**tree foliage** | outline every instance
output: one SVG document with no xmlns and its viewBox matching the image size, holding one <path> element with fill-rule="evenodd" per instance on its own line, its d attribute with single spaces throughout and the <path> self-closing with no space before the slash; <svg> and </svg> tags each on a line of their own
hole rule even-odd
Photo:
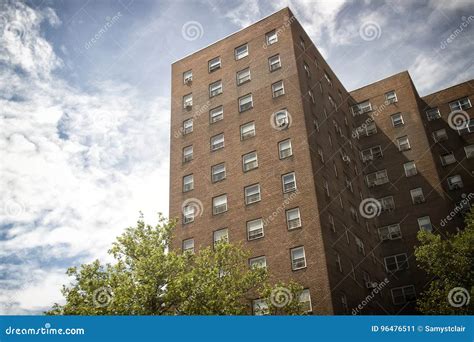
<svg viewBox="0 0 474 342">
<path fill-rule="evenodd" d="M 175 222 L 169 221 L 160 215 L 158 224 L 153 227 L 140 219 L 135 227 L 129 227 L 122 235 L 117 238 L 109 252 L 116 262 L 103 265 L 97 260 L 91 263 L 69 268 L 67 273 L 72 279 L 71 283 L 63 286 L 62 293 L 65 299 L 65 304 L 56 304 L 45 314 L 56 315 L 236 315 L 249 314 L 251 310 L 251 299 L 264 298 L 270 314 L 303 314 L 303 307 L 298 298 L 303 288 L 294 282 L 270 285 L 268 272 L 263 268 L 249 268 L 248 263 L 249 253 L 240 246 L 227 243 L 220 243 L 213 247 L 202 248 L 197 254 L 177 252 L 169 249 Z M 277 297 L 282 288 L 291 293 L 290 300 L 282 304 Z"/>
<path fill-rule="evenodd" d="M 415 255 L 420 268 L 424 269 L 433 280 L 428 288 L 417 301 L 418 309 L 425 314 L 474 314 L 473 302 L 474 292 L 474 206 L 465 219 L 466 226 L 464 230 L 444 238 L 440 235 L 422 231 L 417 235 L 421 245 L 415 249 Z"/>
</svg>

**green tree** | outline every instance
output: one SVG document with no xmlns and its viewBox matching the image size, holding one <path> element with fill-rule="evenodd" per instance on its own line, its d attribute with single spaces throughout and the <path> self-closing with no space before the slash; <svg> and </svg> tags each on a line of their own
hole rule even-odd
<svg viewBox="0 0 474 342">
<path fill-rule="evenodd" d="M 427 290 L 423 292 L 417 302 L 418 309 L 425 314 L 474 314 L 473 298 L 474 294 L 474 206 L 464 220 L 466 224 L 465 229 L 443 238 L 438 234 L 422 231 L 418 232 L 418 238 L 421 243 L 415 250 L 415 255 L 420 268 L 425 270 L 429 276 L 434 278 Z"/>
<path fill-rule="evenodd" d="M 116 262 L 103 265 L 97 260 L 89 264 L 69 268 L 67 274 L 74 279 L 62 288 L 65 304 L 56 304 L 45 314 L 56 315 L 235 315 L 249 314 L 251 299 L 262 298 L 267 304 L 269 314 L 301 314 L 305 310 L 299 300 L 299 295 L 304 288 L 294 282 L 271 285 L 267 271 L 263 268 L 249 268 L 248 263 L 249 253 L 240 246 L 222 242 L 213 247 L 202 248 L 197 254 L 177 252 L 169 249 L 176 222 L 168 220 L 160 215 L 158 224 L 154 227 L 145 223 L 141 217 L 136 226 L 127 228 L 123 234 L 117 238 L 109 252 Z M 282 303 L 281 290 L 290 292 L 289 300 Z"/>
</svg>

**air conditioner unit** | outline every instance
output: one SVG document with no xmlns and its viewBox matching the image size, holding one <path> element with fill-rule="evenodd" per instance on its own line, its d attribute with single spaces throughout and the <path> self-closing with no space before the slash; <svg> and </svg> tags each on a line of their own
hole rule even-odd
<svg viewBox="0 0 474 342">
<path fill-rule="evenodd" d="M 424 202 L 424 197 L 420 196 L 418 196 L 414 198 L 414 200 L 415 204 L 419 204 Z"/>
<path fill-rule="evenodd" d="M 284 127 L 288 125 L 288 124 L 287 120 L 280 120 L 276 123 L 278 123 L 278 127 Z"/>
<path fill-rule="evenodd" d="M 343 155 L 342 158 L 343 161 L 347 163 L 351 162 L 350 161 L 350 157 L 346 155 Z"/>
<path fill-rule="evenodd" d="M 185 106 L 186 109 L 191 109 L 192 107 L 192 103 L 186 103 Z"/>
<path fill-rule="evenodd" d="M 461 186 L 459 184 L 455 183 L 456 184 L 452 184 L 450 188 L 452 189 L 450 190 L 457 190 L 461 189 Z"/>
<path fill-rule="evenodd" d="M 363 156 L 362 158 L 363 162 L 373 161 L 372 160 L 374 159 L 373 155 L 368 155 L 370 156 Z"/>
<path fill-rule="evenodd" d="M 192 83 L 192 78 L 186 78 L 184 82 L 187 86 L 188 85 Z"/>
</svg>

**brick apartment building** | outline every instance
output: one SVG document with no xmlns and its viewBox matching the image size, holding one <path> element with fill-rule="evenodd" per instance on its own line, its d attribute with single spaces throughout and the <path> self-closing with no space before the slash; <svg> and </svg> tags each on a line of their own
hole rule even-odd
<svg viewBox="0 0 474 342">
<path fill-rule="evenodd" d="M 463 110 L 460 115 L 474 115 L 469 99 L 473 97 L 473 83 L 467 82 L 424 97 L 419 96 L 408 73 L 404 72 L 351 92 L 345 89 L 289 9 L 285 8 L 252 25 L 172 64 L 170 217 L 179 217 L 172 248 L 194 251 L 222 240 L 242 242 L 252 253 L 248 266 L 265 266 L 275 279 L 286 281 L 292 279 L 306 287 L 300 298 L 313 314 L 350 314 L 354 309 L 360 314 L 413 313 L 413 301 L 429 280 L 416 265 L 413 252 L 418 229 L 428 229 L 443 233 L 462 225 L 460 215 L 445 219 L 473 188 L 474 152 L 473 125 L 455 130 L 448 125 L 448 115 L 454 110 Z M 249 306 L 255 314 L 264 312 L 264 304 L 257 297 Z"/>
</svg>

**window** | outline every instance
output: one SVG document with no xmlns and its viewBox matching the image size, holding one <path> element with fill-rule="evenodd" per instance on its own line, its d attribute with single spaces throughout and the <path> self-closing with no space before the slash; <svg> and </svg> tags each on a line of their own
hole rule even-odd
<svg viewBox="0 0 474 342">
<path fill-rule="evenodd" d="M 249 53 L 248 48 L 248 44 L 245 44 L 240 46 L 236 48 L 235 49 L 235 60 L 239 60 L 247 56 L 248 56 Z"/>
<path fill-rule="evenodd" d="M 463 187 L 463 183 L 462 179 L 460 175 L 453 175 L 455 176 L 448 177 L 447 181 L 449 190 L 457 190 L 462 188 Z"/>
<path fill-rule="evenodd" d="M 193 120 L 192 118 L 184 121 L 183 122 L 183 134 L 185 135 L 190 133 L 193 132 Z"/>
<path fill-rule="evenodd" d="M 300 37 L 300 45 L 301 49 L 305 50 L 305 43 L 304 39 Z"/>
<path fill-rule="evenodd" d="M 262 299 L 257 299 L 252 302 L 252 304 L 253 314 L 258 316 L 263 315 L 269 315 L 269 309 L 268 305 L 266 301 Z"/>
<path fill-rule="evenodd" d="M 307 76 L 309 79 L 311 76 L 311 72 L 309 66 L 304 62 L 303 61 L 303 66 Z"/>
<path fill-rule="evenodd" d="M 278 36 L 276 32 L 276 30 L 269 31 L 271 32 L 266 33 L 266 43 L 267 45 L 271 45 L 277 42 L 278 42 Z"/>
<path fill-rule="evenodd" d="M 369 112 L 373 109 L 372 108 L 370 101 L 364 101 L 351 107 L 353 115 L 359 115 L 364 113 Z"/>
<path fill-rule="evenodd" d="M 327 197 L 330 197 L 330 193 L 329 184 L 327 181 L 328 180 L 324 180 L 323 186 L 325 193 Z"/>
<path fill-rule="evenodd" d="M 392 240 L 400 239 L 402 237 L 400 228 L 399 224 L 393 224 L 391 225 L 386 226 L 379 228 L 378 229 L 378 233 L 381 241 Z"/>
<path fill-rule="evenodd" d="M 191 222 L 193 222 L 195 218 L 195 214 L 196 208 L 194 205 L 190 204 L 183 206 L 183 224 L 193 223 Z"/>
<path fill-rule="evenodd" d="M 255 128 L 255 124 L 254 122 L 250 122 L 240 126 L 240 133 L 241 139 L 242 141 L 250 138 L 255 136 L 256 133 Z"/>
<path fill-rule="evenodd" d="M 239 98 L 238 103 L 239 101 L 239 112 L 243 112 L 252 108 L 253 108 L 253 101 L 252 94 L 249 94 Z"/>
<path fill-rule="evenodd" d="M 193 76 L 192 74 L 192 70 L 189 70 L 183 73 L 183 83 L 186 84 L 190 84 L 192 81 Z"/>
<path fill-rule="evenodd" d="M 292 140 L 288 139 L 278 143 L 279 153 L 279 157 L 280 159 L 284 159 L 289 157 L 292 156 L 292 148 L 291 141 Z"/>
<path fill-rule="evenodd" d="M 416 166 L 414 161 L 409 161 L 411 162 L 404 163 L 404 165 L 403 165 L 406 177 L 410 177 L 415 175 L 418 173 L 417 170 Z"/>
<path fill-rule="evenodd" d="M 221 120 L 223 119 L 223 107 L 221 106 L 218 107 L 210 110 L 209 114 L 210 118 L 210 122 L 211 124 Z"/>
<path fill-rule="evenodd" d="M 385 265 L 387 272 L 395 272 L 401 270 L 408 269 L 409 266 L 406 252 L 401 254 L 389 256 L 384 258 Z"/>
<path fill-rule="evenodd" d="M 287 110 L 280 110 L 274 114 L 274 118 L 276 127 L 283 128 L 288 127 L 289 125 L 289 118 Z"/>
<path fill-rule="evenodd" d="M 412 203 L 415 204 L 420 204 L 424 202 L 425 202 L 425 200 L 422 188 L 420 187 L 418 188 L 417 188 L 410 190 L 410 194 L 412 199 Z"/>
<path fill-rule="evenodd" d="M 249 259 L 249 264 L 250 268 L 266 268 L 267 266 L 266 261 L 266 257 L 264 256 L 259 256 L 261 257 L 257 257 Z"/>
<path fill-rule="evenodd" d="M 445 129 L 439 129 L 441 130 L 434 131 L 432 134 L 432 135 L 434 142 L 438 142 L 447 140 L 448 138 L 447 134 Z"/>
<path fill-rule="evenodd" d="M 182 248 L 183 252 L 187 252 L 194 253 L 194 239 L 185 239 L 187 240 L 183 240 L 182 244 Z"/>
<path fill-rule="evenodd" d="M 192 146 L 188 146 L 184 148 L 183 149 L 183 162 L 190 162 L 193 158 L 193 146 L 191 145 Z"/>
<path fill-rule="evenodd" d="M 283 190 L 284 193 L 292 192 L 296 190 L 296 183 L 295 174 L 296 173 L 292 172 L 282 176 Z"/>
<path fill-rule="evenodd" d="M 408 136 L 402 136 L 404 137 L 397 138 L 397 142 L 399 151 L 403 151 L 410 150 L 410 145 L 409 141 Z"/>
<path fill-rule="evenodd" d="M 225 163 L 220 163 L 222 164 L 219 164 L 212 166 L 211 170 L 211 174 L 212 182 L 214 183 L 225 179 L 226 177 L 226 172 Z"/>
<path fill-rule="evenodd" d="M 324 163 L 325 159 L 324 158 L 324 153 L 321 147 L 318 144 L 317 149 L 317 153 L 321 162 Z"/>
<path fill-rule="evenodd" d="M 335 259 L 337 267 L 339 271 L 340 272 L 342 273 L 343 272 L 342 263 L 340 255 L 337 252 L 335 253 L 336 257 Z"/>
<path fill-rule="evenodd" d="M 244 188 L 245 200 L 245 204 L 247 205 L 255 203 L 260 201 L 261 199 L 260 185 L 259 184 L 255 184 L 255 185 L 248 186 Z"/>
<path fill-rule="evenodd" d="M 336 228 L 334 220 L 334 217 L 330 214 L 328 214 L 328 218 L 329 224 L 331 231 L 336 232 Z"/>
<path fill-rule="evenodd" d="M 383 212 L 395 210 L 395 205 L 393 196 L 385 196 L 387 197 L 380 198 L 379 201 L 381 205 L 381 209 Z"/>
<path fill-rule="evenodd" d="M 193 102 L 192 93 L 183 96 L 183 107 L 184 109 L 188 109 L 192 108 Z"/>
<path fill-rule="evenodd" d="M 272 94 L 273 98 L 275 98 L 281 96 L 285 94 L 283 81 L 279 81 L 273 84 L 272 85 Z"/>
<path fill-rule="evenodd" d="M 191 174 L 183 177 L 183 192 L 187 192 L 193 190 L 194 188 L 194 183 L 193 174 Z"/>
<path fill-rule="evenodd" d="M 469 145 L 465 147 L 464 148 L 466 156 L 467 160 L 468 159 L 474 158 L 474 145 Z"/>
<path fill-rule="evenodd" d="M 211 98 L 220 94 L 221 94 L 223 89 L 221 80 L 219 80 L 209 85 L 209 97 Z"/>
<path fill-rule="evenodd" d="M 425 216 L 417 219 L 418 223 L 420 229 L 423 230 L 430 232 L 432 231 L 432 226 L 431 221 L 429 216 Z"/>
<path fill-rule="evenodd" d="M 310 293 L 309 289 L 304 289 L 300 294 L 299 299 L 303 312 L 307 313 L 312 312 L 312 305 L 311 300 Z"/>
<path fill-rule="evenodd" d="M 367 183 L 368 187 L 372 187 L 381 185 L 386 183 L 390 180 L 388 178 L 387 171 L 385 170 L 380 170 L 382 171 L 377 171 L 367 175 L 366 178 Z"/>
<path fill-rule="evenodd" d="M 211 137 L 211 141 L 210 143 L 211 147 L 211 151 L 215 151 L 224 147 L 224 134 L 222 133 L 215 136 Z"/>
<path fill-rule="evenodd" d="M 441 116 L 440 112 L 438 108 L 433 108 L 426 110 L 426 112 L 425 113 L 428 121 L 432 121 L 441 118 Z"/>
<path fill-rule="evenodd" d="M 399 127 L 404 125 L 404 121 L 401 113 L 398 113 L 391 115 L 391 119 L 393 127 Z"/>
<path fill-rule="evenodd" d="M 361 151 L 362 161 L 364 162 L 368 162 L 373 160 L 382 158 L 383 156 L 382 149 L 380 145 L 379 145 Z"/>
<path fill-rule="evenodd" d="M 281 68 L 281 63 L 280 56 L 279 54 L 274 56 L 273 56 L 268 59 L 269 66 L 270 72 L 272 72 L 280 68 Z"/>
<path fill-rule="evenodd" d="M 389 104 L 394 103 L 398 101 L 397 99 L 396 92 L 394 91 L 390 91 L 385 94 L 385 99 L 387 104 Z"/>
<path fill-rule="evenodd" d="M 354 192 L 353 189 L 352 183 L 348 175 L 344 173 L 345 179 L 345 185 L 347 189 L 349 189 L 352 193 Z"/>
<path fill-rule="evenodd" d="M 372 121 L 368 123 L 361 126 L 356 129 L 355 133 L 357 137 L 362 136 L 369 136 L 373 135 L 377 133 L 377 128 L 374 121 Z"/>
<path fill-rule="evenodd" d="M 302 246 L 291 249 L 292 270 L 296 270 L 301 269 L 306 267 L 306 263 L 304 247 Z"/>
<path fill-rule="evenodd" d="M 251 80 L 250 68 L 247 68 L 238 72 L 237 73 L 237 85 L 240 85 L 247 82 Z"/>
<path fill-rule="evenodd" d="M 314 95 L 312 90 L 308 90 L 308 95 L 310 98 L 312 103 L 313 103 L 314 105 L 315 101 Z"/>
<path fill-rule="evenodd" d="M 470 118 L 468 122 L 464 123 L 462 123 L 457 127 L 458 133 L 459 135 L 463 135 L 474 132 L 474 118 Z"/>
<path fill-rule="evenodd" d="M 456 162 L 456 159 L 453 152 L 449 152 L 449 153 L 444 154 L 440 156 L 441 162 L 443 166 L 446 166 L 452 164 Z"/>
<path fill-rule="evenodd" d="M 330 104 L 333 108 L 337 108 L 337 105 L 333 98 L 329 95 L 328 96 L 328 100 Z"/>
<path fill-rule="evenodd" d="M 286 214 L 287 226 L 289 230 L 301 227 L 301 223 L 300 212 L 299 208 L 294 208 L 292 209 L 286 210 Z"/>
<path fill-rule="evenodd" d="M 324 77 L 330 86 L 332 87 L 333 84 L 331 79 L 327 73 L 324 73 Z"/>
<path fill-rule="evenodd" d="M 355 242 L 359 253 L 360 253 L 364 255 L 365 255 L 365 249 L 364 244 L 362 240 L 356 236 L 355 237 Z"/>
<path fill-rule="evenodd" d="M 334 176 L 337 178 L 338 178 L 338 171 L 336 163 L 333 161 Z"/>
<path fill-rule="evenodd" d="M 209 73 L 219 69 L 221 66 L 221 61 L 220 57 L 216 57 L 208 62 Z"/>
<path fill-rule="evenodd" d="M 255 219 L 257 220 L 248 221 L 247 224 L 247 237 L 249 241 L 253 240 L 265 237 L 264 236 L 264 228 L 262 219 Z"/>
<path fill-rule="evenodd" d="M 470 101 L 468 97 L 467 97 L 460 99 L 449 103 L 449 104 L 451 111 L 461 110 L 465 110 L 470 108 L 472 107 Z"/>
<path fill-rule="evenodd" d="M 213 198 L 212 200 L 213 206 L 213 215 L 217 215 L 226 212 L 228 208 L 227 207 L 227 196 L 228 195 L 224 194 Z"/>
<path fill-rule="evenodd" d="M 246 172 L 254 169 L 258 167 L 258 162 L 257 153 L 255 152 L 250 152 L 242 157 L 243 167 L 243 171 Z"/>
<path fill-rule="evenodd" d="M 319 123 L 317 119 L 314 119 L 313 121 L 313 125 L 316 131 L 319 132 Z"/>
<path fill-rule="evenodd" d="M 320 81 L 318 82 L 320 91 L 321 95 L 323 92 L 322 82 Z"/>
<path fill-rule="evenodd" d="M 412 284 L 407 286 L 399 287 L 391 289 L 392 301 L 393 299 L 393 304 L 397 305 L 404 304 L 408 302 L 416 300 L 416 295 L 415 288 Z"/>
<path fill-rule="evenodd" d="M 213 237 L 214 245 L 218 244 L 219 243 L 224 242 L 224 243 L 229 241 L 228 236 L 228 229 L 226 228 L 222 228 L 224 229 L 220 229 L 213 232 Z"/>
</svg>

